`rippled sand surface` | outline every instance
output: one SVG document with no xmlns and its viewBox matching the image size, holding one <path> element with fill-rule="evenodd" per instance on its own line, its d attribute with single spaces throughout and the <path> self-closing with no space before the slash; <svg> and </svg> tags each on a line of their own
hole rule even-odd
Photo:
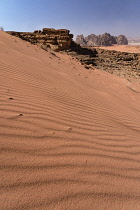
<svg viewBox="0 0 140 210">
<path fill-rule="evenodd" d="M 102 210 L 140 210 L 140 85 L 117 77 L 108 73 L 97 70 L 88 70 L 69 56 L 44 51 L 38 47 L 0 31 L 0 209 L 5 210 L 25 209 L 74 210 L 87 210 L 91 209 Z"/>
</svg>

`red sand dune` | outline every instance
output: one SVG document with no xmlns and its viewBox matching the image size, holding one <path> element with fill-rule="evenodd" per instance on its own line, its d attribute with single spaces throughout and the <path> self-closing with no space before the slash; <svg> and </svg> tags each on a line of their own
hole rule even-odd
<svg viewBox="0 0 140 210">
<path fill-rule="evenodd" d="M 5 210 L 25 209 L 78 210 L 94 209 L 97 210 L 140 210 L 140 85 L 99 70 L 88 70 L 69 56 L 57 53 L 53 54 L 43 50 L 38 47 L 0 31 L 0 209 Z"/>
</svg>

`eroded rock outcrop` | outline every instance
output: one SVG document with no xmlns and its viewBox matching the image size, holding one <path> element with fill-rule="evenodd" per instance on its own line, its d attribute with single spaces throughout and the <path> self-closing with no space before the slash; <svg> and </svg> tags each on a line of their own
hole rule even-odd
<svg viewBox="0 0 140 210">
<path fill-rule="evenodd" d="M 64 52 L 74 57 L 79 61 L 82 62 L 80 63 L 86 67 L 84 68 L 90 69 L 94 69 L 94 68 L 109 72 L 109 73 L 125 78 L 129 80 L 138 80 L 136 81 L 140 83 L 140 53 L 131 53 L 123 52 L 112 50 L 107 50 L 96 47 L 82 47 L 74 42 L 72 42 L 70 51 Z"/>
<path fill-rule="evenodd" d="M 118 35 L 120 36 L 116 37 L 116 41 L 118 45 L 128 45 L 128 41 L 126 37 L 123 35 Z"/>
<path fill-rule="evenodd" d="M 16 36 L 24 40 L 28 41 L 41 47 L 46 50 L 50 48 L 51 49 L 55 51 L 57 51 L 69 49 L 73 36 L 73 35 L 69 33 L 70 31 L 66 29 L 61 29 L 57 30 L 49 28 L 43 28 L 41 32 L 41 30 L 36 30 L 32 33 L 26 32 L 18 32 L 12 31 L 6 32 L 12 35 Z"/>
<path fill-rule="evenodd" d="M 82 46 L 86 46 L 90 47 L 95 46 L 110 46 L 115 44 L 122 45 L 128 45 L 128 41 L 126 37 L 123 35 L 119 35 L 118 37 L 112 36 L 108 33 L 104 33 L 106 34 L 98 35 L 92 34 L 86 37 L 85 37 L 82 35 L 78 35 L 76 39 L 76 43 L 81 45 Z"/>
<path fill-rule="evenodd" d="M 76 43 L 82 46 L 86 46 L 87 42 L 85 39 L 86 38 L 82 35 L 77 35 L 76 39 Z"/>
</svg>

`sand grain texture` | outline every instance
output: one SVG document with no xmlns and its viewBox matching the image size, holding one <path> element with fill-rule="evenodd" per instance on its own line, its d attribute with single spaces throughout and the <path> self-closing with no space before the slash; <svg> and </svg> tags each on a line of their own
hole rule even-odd
<svg viewBox="0 0 140 210">
<path fill-rule="evenodd" d="M 80 210 L 90 209 L 103 210 L 136 210 L 140 209 L 140 85 L 136 83 L 132 83 L 126 80 L 96 69 L 91 71 L 86 69 L 79 63 L 74 60 L 69 56 L 56 53 L 54 54 L 44 51 L 38 47 L 0 31 L 0 209 L 5 210 L 25 209 Z"/>
</svg>

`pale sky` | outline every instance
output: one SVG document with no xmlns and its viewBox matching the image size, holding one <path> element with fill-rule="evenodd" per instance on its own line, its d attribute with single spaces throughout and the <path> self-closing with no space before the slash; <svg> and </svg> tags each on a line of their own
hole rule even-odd
<svg viewBox="0 0 140 210">
<path fill-rule="evenodd" d="M 92 33 L 96 34 L 101 34 L 107 32 L 113 35 L 125 34 L 128 37 L 136 37 L 140 36 L 140 0 L 76 0 L 0 0 L 0 24 L 6 31 L 10 30 L 17 31 L 29 31 L 31 32 L 35 30 L 41 29 L 44 27 L 57 28 L 55 29 L 64 28 L 69 29 L 75 36 L 83 33 L 85 37 L 86 36 Z"/>
</svg>

